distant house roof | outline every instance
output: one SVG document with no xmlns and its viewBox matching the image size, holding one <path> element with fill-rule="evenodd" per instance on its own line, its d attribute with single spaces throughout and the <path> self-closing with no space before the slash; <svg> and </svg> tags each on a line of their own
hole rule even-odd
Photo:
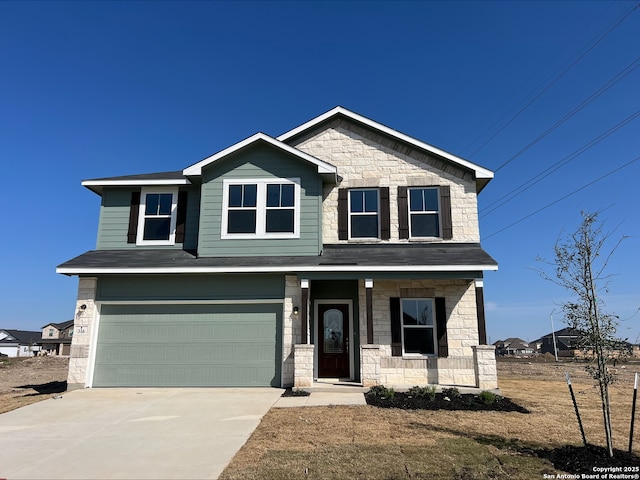
<svg viewBox="0 0 640 480">
<path fill-rule="evenodd" d="M 9 337 L 0 340 L 0 343 L 18 343 L 24 345 L 36 344 L 41 340 L 42 334 L 40 331 L 35 332 L 31 331 L 16 330 L 10 329 L 2 329 Z"/>
<path fill-rule="evenodd" d="M 74 324 L 74 319 L 59 323 L 48 323 L 41 328 L 45 328 L 49 326 L 52 326 L 59 330 L 63 330 Z"/>
</svg>

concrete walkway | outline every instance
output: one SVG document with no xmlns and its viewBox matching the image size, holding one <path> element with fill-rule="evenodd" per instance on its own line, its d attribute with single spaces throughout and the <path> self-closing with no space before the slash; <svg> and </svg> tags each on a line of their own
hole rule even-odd
<svg viewBox="0 0 640 480">
<path fill-rule="evenodd" d="M 262 417 L 281 397 L 283 390 L 271 388 L 151 389 L 90 389 L 67 392 L 57 399 L 50 399 L 0 415 L 0 478 L 17 479 L 216 479 L 258 425 Z"/>
</svg>

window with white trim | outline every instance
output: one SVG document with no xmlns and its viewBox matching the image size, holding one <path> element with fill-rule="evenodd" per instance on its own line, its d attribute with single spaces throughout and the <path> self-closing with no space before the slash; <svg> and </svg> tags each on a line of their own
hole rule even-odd
<svg viewBox="0 0 640 480">
<path fill-rule="evenodd" d="M 221 238 L 299 238 L 299 218 L 300 192 L 299 179 L 278 179 L 232 180 L 228 179 L 223 181 L 223 205 Z"/>
<path fill-rule="evenodd" d="M 401 309 L 403 354 L 412 355 L 434 355 L 436 352 L 436 333 L 434 309 L 434 303 L 433 299 L 425 298 L 404 298 L 400 300 Z"/>
<path fill-rule="evenodd" d="M 173 245 L 175 242 L 175 236 L 177 217 L 177 209 L 178 189 L 142 189 L 140 198 L 139 217 L 136 245 Z"/>
<path fill-rule="evenodd" d="M 408 188 L 409 228 L 409 232 L 410 238 L 423 238 L 440 237 L 440 216 L 439 191 L 437 187 L 424 187 L 420 188 Z"/>
<path fill-rule="evenodd" d="M 380 238 L 380 225 L 379 212 L 380 202 L 378 189 L 349 189 L 349 238 Z"/>
</svg>

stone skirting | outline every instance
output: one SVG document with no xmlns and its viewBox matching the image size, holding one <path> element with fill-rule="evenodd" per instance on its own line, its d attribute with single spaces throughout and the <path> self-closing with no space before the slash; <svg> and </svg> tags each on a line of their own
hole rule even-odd
<svg viewBox="0 0 640 480">
<path fill-rule="evenodd" d="M 498 388 L 496 359 L 495 356 L 495 346 L 491 345 L 479 345 L 473 347 L 474 357 L 474 363 L 476 379 L 476 387 L 483 390 L 490 390 Z"/>
<path fill-rule="evenodd" d="M 315 346 L 308 344 L 296 344 L 294 347 L 294 387 L 297 388 L 309 387 L 313 385 L 314 355 Z"/>
</svg>

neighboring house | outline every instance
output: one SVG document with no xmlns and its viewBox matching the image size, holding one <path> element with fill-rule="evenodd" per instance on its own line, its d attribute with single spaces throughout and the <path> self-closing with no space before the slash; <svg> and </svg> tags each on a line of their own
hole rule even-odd
<svg viewBox="0 0 640 480">
<path fill-rule="evenodd" d="M 525 341 L 516 337 L 512 337 L 505 340 L 498 341 L 493 344 L 496 348 L 496 355 L 529 355 L 535 353 L 535 348 Z"/>
<path fill-rule="evenodd" d="M 39 343 L 41 338 L 41 333 L 39 332 L 16 330 L 0 329 L 0 353 L 9 357 L 29 357 L 35 355 L 40 349 Z"/>
<path fill-rule="evenodd" d="M 579 333 L 574 329 L 566 327 L 565 328 L 543 336 L 535 342 L 541 345 L 537 351 L 542 354 L 549 353 L 556 355 L 553 342 L 555 332 L 555 338 L 557 353 L 558 356 L 568 357 L 569 356 L 574 356 L 574 351 L 577 347 L 579 339 Z"/>
<path fill-rule="evenodd" d="M 493 172 L 338 106 L 332 110 L 275 138 L 260 132 L 179 171 L 86 180 L 81 183 L 101 198 L 97 248 L 58 266 L 57 273 L 80 277 L 69 374 L 69 387 L 144 386 L 309 386 L 324 379 L 393 386 L 437 384 L 497 388 L 494 347 L 486 344 L 482 273 L 497 269 L 497 263 L 481 248 L 476 197 L 492 178 Z"/>
<path fill-rule="evenodd" d="M 42 350 L 50 355 L 61 355 L 66 356 L 70 355 L 71 342 L 74 330 L 74 320 L 70 320 L 60 323 L 51 323 L 42 327 L 42 336 L 40 342 L 42 345 Z"/>
</svg>

